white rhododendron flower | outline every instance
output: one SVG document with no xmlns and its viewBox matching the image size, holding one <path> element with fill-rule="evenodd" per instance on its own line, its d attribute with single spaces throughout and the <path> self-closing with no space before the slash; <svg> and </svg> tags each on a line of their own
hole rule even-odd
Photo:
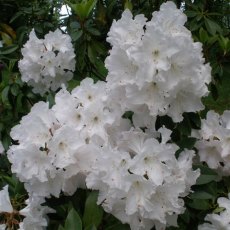
<svg viewBox="0 0 230 230">
<path fill-rule="evenodd" d="M 32 230 L 30 229 L 37 230 L 44 230 L 48 225 L 47 217 L 46 214 L 55 212 L 54 210 L 46 206 L 42 206 L 41 204 L 45 202 L 45 200 L 41 198 L 35 196 L 33 197 L 29 197 L 29 199 L 25 201 L 27 206 L 19 212 L 19 213 L 25 217 L 22 222 L 20 222 L 19 226 L 19 230 Z"/>
<path fill-rule="evenodd" d="M 4 212 L 11 213 L 13 212 L 13 208 L 11 203 L 10 200 L 8 189 L 8 185 L 6 185 L 0 192 L 0 212 Z"/>
<path fill-rule="evenodd" d="M 42 39 L 38 39 L 33 29 L 29 35 L 29 39 L 22 49 L 23 59 L 19 61 L 19 69 L 21 73 L 23 81 L 29 85 L 33 87 L 33 91 L 42 95 L 48 91 L 55 91 L 68 81 L 73 78 L 73 73 L 72 73 L 75 69 L 75 57 L 74 50 L 72 45 L 70 36 L 62 33 L 58 28 L 55 32 L 50 32 Z"/>
<path fill-rule="evenodd" d="M 195 43 L 192 38 L 191 34 L 184 25 L 187 19 L 185 15 L 179 10 L 173 2 L 167 2 L 162 4 L 159 11 L 153 13 L 152 19 L 148 22 L 142 21 L 142 23 L 138 22 L 137 15 L 133 20 L 128 9 L 124 12 L 120 20 L 114 22 L 108 35 L 107 41 L 112 45 L 112 49 L 105 62 L 108 72 L 107 80 L 109 88 L 114 91 L 124 92 L 122 104 L 126 104 L 124 110 L 128 108 L 134 111 L 141 105 L 146 104 L 152 116 L 161 115 L 169 115 L 175 122 L 179 122 L 183 119 L 182 114 L 185 112 L 194 112 L 202 110 L 204 107 L 201 101 L 201 97 L 206 96 L 208 92 L 207 84 L 211 81 L 211 69 L 209 64 L 205 64 L 202 52 L 202 47 L 200 43 Z M 124 26 L 127 24 L 127 17 L 134 23 L 142 29 L 137 29 L 135 40 L 132 30 Z M 124 46 L 120 45 L 120 37 L 122 37 L 123 44 L 129 44 Z M 120 94 L 113 91 L 114 95 Z"/>
<path fill-rule="evenodd" d="M 230 159 L 230 128 L 229 124 L 230 116 L 230 111 L 226 110 L 222 115 L 220 115 L 213 111 L 209 111 L 207 114 L 206 119 L 202 119 L 201 128 L 198 135 L 199 140 L 197 141 L 195 146 L 198 150 L 199 158 L 200 156 L 200 161 L 206 162 L 210 168 L 215 169 L 222 174 L 227 176 L 230 175 L 230 165 L 229 167 Z"/>
<path fill-rule="evenodd" d="M 218 214 L 210 214 L 206 215 L 205 220 L 207 222 L 209 222 L 198 226 L 198 230 L 215 230 L 220 229 L 229 230 L 230 228 L 230 222 L 229 218 L 230 212 L 230 202 L 229 197 L 230 199 L 230 195 L 229 193 L 228 198 L 222 197 L 218 198 L 217 202 L 219 207 L 221 207 L 225 209 Z"/>
<path fill-rule="evenodd" d="M 114 149 L 110 147 L 103 148 L 103 153 L 100 158 L 95 162 L 92 172 L 86 177 L 86 184 L 88 188 L 99 190 L 98 204 L 101 204 L 105 211 L 111 213 L 124 223 L 129 223 L 132 229 L 150 229 L 154 226 L 158 229 L 163 229 L 169 225 L 175 225 L 176 221 L 170 222 L 171 218 L 177 219 L 177 215 L 184 212 L 183 201 L 181 198 L 187 195 L 190 191 L 191 185 L 195 184 L 196 180 L 199 175 L 199 171 L 192 171 L 192 159 L 194 155 L 193 151 L 184 151 L 177 160 L 174 153 L 179 149 L 175 144 L 166 144 L 170 137 L 170 131 L 165 129 L 160 129 L 163 142 L 159 142 L 156 138 L 151 138 L 140 130 L 132 130 L 123 133 L 123 138 L 117 144 L 118 148 Z"/>
<path fill-rule="evenodd" d="M 120 47 L 122 49 L 126 49 L 130 47 L 135 44 L 136 45 L 138 45 L 144 33 L 144 27 L 147 20 L 144 16 L 145 15 L 137 15 L 133 20 L 133 16 L 131 12 L 127 9 L 123 12 L 121 20 L 116 21 L 115 19 L 113 22 L 109 32 L 108 31 L 108 36 L 107 41 L 113 45 L 114 46 Z"/>
</svg>

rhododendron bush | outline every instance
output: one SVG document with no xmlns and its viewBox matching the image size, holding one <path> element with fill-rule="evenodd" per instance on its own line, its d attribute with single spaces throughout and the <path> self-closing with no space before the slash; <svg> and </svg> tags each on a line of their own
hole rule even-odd
<svg viewBox="0 0 230 230">
<path fill-rule="evenodd" d="M 0 194 L 1 229 L 18 229 L 25 230 L 56 229 L 62 230 L 81 229 L 129 229 L 133 230 L 194 229 L 229 229 L 229 218 L 230 134 L 230 111 L 226 110 L 220 115 L 206 106 L 202 98 L 207 97 L 212 89 L 212 68 L 205 56 L 201 42 L 197 41 L 185 24 L 187 20 L 182 4 L 180 10 L 172 0 L 161 4 L 160 8 L 147 18 L 144 14 L 133 14 L 129 3 L 118 20 L 113 20 L 106 39 L 110 47 L 103 64 L 98 56 L 92 55 L 97 51 L 102 52 L 103 48 L 97 43 L 91 44 L 88 36 L 87 40 L 90 44 L 87 49 L 89 59 L 96 73 L 104 73 L 104 78 L 87 75 L 77 78 L 76 72 L 81 73 L 77 65 L 87 66 L 87 59 L 80 59 L 79 50 L 73 45 L 82 35 L 77 25 L 73 23 L 69 34 L 62 32 L 63 28 L 47 32 L 43 37 L 37 35 L 36 29 L 32 29 L 21 50 L 22 56 L 18 63 L 20 74 L 20 84 L 30 90 L 29 109 L 10 130 L 11 143 L 0 147 L 11 169 L 10 174 L 3 177 L 3 185 Z M 96 1 L 84 1 L 77 4 L 67 3 L 83 22 L 91 13 L 83 10 L 87 8 L 93 11 Z M 92 33 L 98 33 L 91 28 Z"/>
</svg>

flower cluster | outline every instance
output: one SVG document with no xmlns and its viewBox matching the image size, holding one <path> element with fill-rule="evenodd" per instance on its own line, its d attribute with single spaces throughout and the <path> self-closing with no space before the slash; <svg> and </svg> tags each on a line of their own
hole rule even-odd
<svg viewBox="0 0 230 230">
<path fill-rule="evenodd" d="M 109 57 L 105 60 L 108 71 L 107 82 L 100 82 L 94 83 L 92 79 L 86 78 L 72 92 L 68 92 L 64 86 L 55 96 L 55 104 L 51 109 L 46 102 L 39 102 L 33 106 L 30 113 L 22 118 L 21 122 L 11 130 L 11 137 L 18 143 L 11 146 L 7 153 L 9 159 L 12 165 L 12 170 L 24 184 L 29 196 L 29 200 L 42 201 L 46 197 L 54 196 L 58 197 L 62 191 L 65 195 L 72 195 L 78 187 L 99 190 L 98 203 L 103 207 L 105 211 L 111 213 L 123 222 L 130 224 L 132 230 L 149 229 L 155 226 L 157 230 L 177 225 L 177 216 L 184 212 L 183 198 L 191 191 L 191 186 L 195 184 L 200 170 L 192 170 L 192 160 L 195 152 L 184 149 L 176 159 L 175 153 L 180 148 L 171 141 L 171 131 L 163 127 L 155 130 L 155 122 L 158 115 L 170 115 L 175 122 L 182 121 L 182 112 L 194 112 L 203 108 L 200 98 L 208 92 L 206 84 L 210 81 L 210 68 L 208 64 L 204 64 L 200 43 L 193 43 L 190 32 L 183 26 L 187 18 L 171 1 L 161 5 L 160 11 L 153 14 L 152 20 L 148 22 L 143 15 L 137 15 L 134 19 L 130 11 L 126 10 L 119 21 L 114 21 L 108 36 L 108 40 L 112 46 Z M 44 41 L 38 40 L 32 31 L 31 38 L 35 41 L 34 49 L 40 50 L 43 46 L 48 50 L 52 50 L 56 40 L 52 40 L 51 45 L 44 45 Z M 52 65 L 38 70 L 39 74 L 45 72 L 49 75 L 55 75 L 56 68 Z M 27 229 L 33 216 L 38 214 L 31 211 L 30 219 L 25 218 L 22 224 L 23 228 Z M 122 115 L 129 110 L 134 114 L 129 119 Z M 27 54 L 25 46 L 24 55 L 32 58 L 33 54 Z M 69 50 L 65 46 L 61 49 Z"/>
<path fill-rule="evenodd" d="M 112 47 L 110 54 L 105 63 L 109 71 L 107 79 L 109 87 L 113 90 L 115 95 L 122 94 L 122 105 L 124 109 L 131 108 L 133 112 L 138 113 L 140 106 L 145 105 L 149 111 L 150 116 L 163 115 L 167 114 L 172 117 L 173 121 L 177 122 L 182 121 L 182 112 L 193 112 L 198 111 L 204 108 L 200 98 L 208 93 L 207 85 L 210 81 L 211 77 L 211 69 L 209 64 L 204 64 L 204 60 L 202 53 L 201 43 L 194 43 L 192 39 L 191 34 L 184 26 L 187 17 L 179 10 L 178 10 L 173 2 L 167 2 L 166 4 L 162 4 L 159 12 L 154 12 L 151 21 L 146 22 L 146 18 L 142 15 L 137 15 L 134 19 L 130 11 L 126 10 L 123 14 L 121 19 L 113 23 L 109 32 L 107 41 L 111 43 Z"/>
<path fill-rule="evenodd" d="M 218 198 L 217 202 L 219 206 L 220 207 L 225 209 L 218 214 L 209 214 L 205 217 L 205 221 L 208 222 L 198 226 L 198 230 L 209 230 L 226 229 L 230 229 L 230 222 L 229 218 L 230 212 L 230 195 L 229 193 L 228 198 L 222 197 Z"/>
<path fill-rule="evenodd" d="M 25 185 L 31 199 L 42 199 L 51 195 L 58 197 L 62 191 L 67 195 L 72 195 L 78 187 L 99 190 L 98 204 L 101 204 L 106 211 L 111 213 L 125 223 L 129 223 L 132 229 L 151 229 L 154 225 L 159 229 L 168 225 L 175 225 L 177 216 L 184 211 L 182 196 L 186 196 L 199 175 L 199 171 L 192 171 L 192 165 L 193 151 L 183 151 L 178 159 L 174 156 L 179 147 L 170 143 L 170 130 L 162 128 L 157 131 L 152 129 L 145 133 L 140 129 L 132 127 L 129 120 L 122 118 L 120 114 L 113 112 L 118 105 L 109 103 L 108 92 L 105 87 L 107 83 L 99 82 L 94 84 L 92 79 L 87 78 L 70 93 L 64 87 L 55 97 L 55 104 L 50 110 L 46 102 L 39 102 L 33 106 L 31 112 L 22 119 L 19 125 L 15 126 L 11 132 L 12 138 L 18 141 L 18 145 L 12 145 L 8 152 L 8 157 L 12 165 L 12 170 Z M 28 225 L 23 222 L 23 227 Z"/>
<path fill-rule="evenodd" d="M 216 170 L 223 175 L 230 175 L 230 145 L 230 111 L 226 110 L 221 116 L 213 111 L 208 111 L 206 119 L 203 119 L 201 125 L 201 129 L 196 135 L 199 140 L 196 143 L 196 147 L 198 150 L 200 161 L 207 163 L 209 167 Z"/>
<path fill-rule="evenodd" d="M 76 70 L 75 69 L 75 57 L 74 50 L 72 45 L 70 36 L 68 35 L 62 34 L 60 30 L 57 30 L 53 32 L 49 32 L 43 39 L 38 39 L 33 29 L 29 35 L 29 39 L 22 49 L 21 51 L 23 56 L 23 59 L 19 61 L 19 69 L 21 73 L 22 77 L 21 77 L 24 82 L 33 87 L 33 91 L 42 95 L 46 92 L 51 90 L 56 91 L 63 84 L 72 79 L 73 75 L 72 71 Z"/>
<path fill-rule="evenodd" d="M 190 191 L 191 185 L 195 184 L 196 180 L 199 175 L 199 171 L 193 171 L 191 167 L 192 165 L 193 151 L 184 151 L 177 160 L 174 153 L 178 150 L 178 146 L 168 143 L 171 133 L 167 128 L 162 128 L 155 133 L 160 137 L 161 141 L 153 135 L 144 133 L 140 130 L 131 129 L 125 132 L 121 132 L 121 136 L 115 148 L 105 147 L 101 149 L 102 153 L 100 157 L 93 166 L 93 171 L 86 177 L 86 184 L 88 188 L 99 190 L 98 204 L 101 204 L 105 211 L 111 213 L 124 223 L 129 223 L 132 230 L 146 229 L 145 230 L 151 229 L 154 225 L 158 229 L 165 229 L 166 226 L 177 226 L 177 215 L 184 212 L 184 204 L 181 198 L 187 195 Z"/>
</svg>

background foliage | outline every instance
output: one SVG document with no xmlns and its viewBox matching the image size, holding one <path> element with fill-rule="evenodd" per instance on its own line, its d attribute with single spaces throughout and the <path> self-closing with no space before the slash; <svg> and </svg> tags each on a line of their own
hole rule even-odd
<svg viewBox="0 0 230 230">
<path fill-rule="evenodd" d="M 80 81 L 86 77 L 90 77 L 97 81 L 105 79 L 107 72 L 104 66 L 104 61 L 110 48 L 106 40 L 107 33 L 114 19 L 119 19 L 124 9 L 129 8 L 134 15 L 142 13 L 149 19 L 153 11 L 158 10 L 163 0 L 51 0 L 0 0 L 0 38 L 3 42 L 3 46 L 0 50 L 0 137 L 6 151 L 11 142 L 9 134 L 12 127 L 19 122 L 22 116 L 28 113 L 32 105 L 40 100 L 48 101 L 53 105 L 53 96 L 51 92 L 43 97 L 34 94 L 28 86 L 21 81 L 20 75 L 17 64 L 21 57 L 20 49 L 27 40 L 29 32 L 34 28 L 38 36 L 42 37 L 49 31 L 59 28 L 64 32 L 68 32 L 72 38 L 76 54 L 76 69 L 73 80 L 69 83 L 69 90 L 78 85 Z M 178 124 L 174 124 L 170 118 L 166 116 L 157 118 L 157 125 L 164 125 L 173 131 L 173 140 L 182 148 L 192 149 L 196 139 L 189 137 L 192 128 L 200 129 L 200 119 L 208 110 L 212 109 L 220 113 L 230 108 L 230 5 L 229 0 L 187 0 L 183 1 L 175 0 L 176 5 L 183 10 L 188 17 L 187 28 L 192 32 L 194 40 L 203 43 L 204 57 L 212 66 L 212 82 L 210 86 L 210 95 L 202 100 L 207 109 L 200 114 L 190 113 L 184 114 L 184 120 Z M 80 189 L 71 197 L 62 196 L 58 199 L 52 198 L 47 201 L 48 205 L 56 210 L 56 214 L 50 214 L 50 224 L 48 229 L 68 230 L 77 229 L 94 230 L 98 229 L 113 230 L 117 229 L 121 230 L 130 229 L 96 205 L 97 193 Z M 179 217 L 179 229 L 197 229 L 197 225 L 201 223 L 207 213 L 221 211 L 217 209 L 216 199 L 220 196 L 226 196 L 230 191 L 230 180 L 229 176 L 218 182 L 218 175 L 205 165 L 196 165 L 195 167 L 200 168 L 202 174 L 193 188 L 194 192 L 185 199 L 186 212 Z M 26 193 L 22 185 L 10 171 L 10 166 L 4 153 L 0 157 L 0 185 L 10 184 L 10 193 L 16 203 L 20 206 L 26 198 Z M 69 6 L 68 15 L 61 15 L 61 9 L 63 7 Z"/>
</svg>

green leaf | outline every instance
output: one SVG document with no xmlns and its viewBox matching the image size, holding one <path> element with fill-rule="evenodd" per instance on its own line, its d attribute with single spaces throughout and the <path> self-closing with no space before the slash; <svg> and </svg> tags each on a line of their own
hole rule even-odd
<svg viewBox="0 0 230 230">
<path fill-rule="evenodd" d="M 217 214 L 218 212 L 218 214 L 226 209 L 222 207 L 217 207 L 217 208 L 213 210 L 213 213 Z"/>
<path fill-rule="evenodd" d="M 17 96 L 20 90 L 20 89 L 19 85 L 15 84 L 13 84 L 10 89 L 11 93 L 15 96 Z"/>
<path fill-rule="evenodd" d="M 72 208 L 69 212 L 66 219 L 65 224 L 65 230 L 82 230 L 82 223 L 81 219 L 76 211 Z"/>
<path fill-rule="evenodd" d="M 96 36 L 100 36 L 101 35 L 100 31 L 95 28 L 91 27 L 87 27 L 87 31 L 93 35 Z"/>
<path fill-rule="evenodd" d="M 187 16 L 188 17 L 194 17 L 198 14 L 197 13 L 196 11 L 185 11 L 185 13 Z"/>
<path fill-rule="evenodd" d="M 5 55 L 10 54 L 14 52 L 18 49 L 18 45 L 13 45 L 5 47 L 0 50 L 0 55 Z"/>
<path fill-rule="evenodd" d="M 3 90 L 1 94 L 2 98 L 3 105 L 4 103 L 5 105 L 8 101 L 8 97 L 10 86 L 8 86 L 10 85 L 6 86 Z"/>
<path fill-rule="evenodd" d="M 193 193 L 190 195 L 191 200 L 192 199 L 201 199 L 206 200 L 207 199 L 211 199 L 216 198 L 214 196 L 206 192 L 202 191 L 197 191 Z"/>
<path fill-rule="evenodd" d="M 58 230 L 65 230 L 65 228 L 61 225 L 59 225 Z"/>
<path fill-rule="evenodd" d="M 86 17 L 88 17 L 91 12 L 96 5 L 97 1 L 98 0 L 91 0 L 87 1 L 87 3 L 85 9 L 86 13 Z"/>
<path fill-rule="evenodd" d="M 218 175 L 200 175 L 196 182 L 196 186 L 197 185 L 207 184 L 212 181 L 216 181 L 219 177 Z"/>
<path fill-rule="evenodd" d="M 199 31 L 199 38 L 202 43 L 204 43 L 208 40 L 209 36 L 208 38 L 208 33 L 201 27 Z"/>
<path fill-rule="evenodd" d="M 130 0 L 126 0 L 124 5 L 124 9 L 129 9 L 131 12 L 133 8 L 132 2 Z"/>
<path fill-rule="evenodd" d="M 194 169 L 198 169 L 199 167 L 201 174 L 209 175 L 213 175 L 217 176 L 217 173 L 212 169 L 207 166 L 200 164 L 195 165 L 193 167 Z"/>
<path fill-rule="evenodd" d="M 210 206 L 209 201 L 205 200 L 201 200 L 196 199 L 192 200 L 192 202 L 190 202 L 189 201 L 188 206 L 197 210 L 207 210 L 211 208 L 211 204 Z"/>
<path fill-rule="evenodd" d="M 193 129 L 200 129 L 201 125 L 201 119 L 198 113 L 195 113 L 191 112 L 186 114 L 189 118 L 191 126 Z"/>
<path fill-rule="evenodd" d="M 17 19 L 19 17 L 23 15 L 24 14 L 20 11 L 16 13 L 11 19 L 9 23 L 11 23 Z"/>
<path fill-rule="evenodd" d="M 214 35 L 217 33 L 215 32 L 220 32 L 221 34 L 222 30 L 221 27 L 215 22 L 207 18 L 205 18 L 205 25 L 207 29 L 210 34 Z"/>
<path fill-rule="evenodd" d="M 88 46 L 88 55 L 90 62 L 94 64 L 96 61 L 96 54 L 94 50 L 91 46 Z"/>
<path fill-rule="evenodd" d="M 71 33 L 71 37 L 74 42 L 76 41 L 82 36 L 83 32 L 82 30 L 76 30 Z"/>
<path fill-rule="evenodd" d="M 83 0 L 79 3 L 73 4 L 70 2 L 66 0 L 67 3 L 72 9 L 79 17 L 83 22 L 89 15 L 96 5 L 97 1 L 98 0 Z"/>
<path fill-rule="evenodd" d="M 190 137 L 185 137 L 177 143 L 180 147 L 182 149 L 186 149 L 184 148 L 188 149 L 192 149 L 193 148 L 196 141 L 196 138 Z"/>
<path fill-rule="evenodd" d="M 215 84 L 211 83 L 210 86 L 210 88 L 211 94 L 214 100 L 216 101 L 218 98 L 219 97 L 218 90 Z"/>
<path fill-rule="evenodd" d="M 94 225 L 97 227 L 98 227 L 102 220 L 103 214 L 103 209 L 99 206 L 96 204 L 98 196 L 98 192 L 94 191 L 92 191 L 87 198 L 85 205 L 85 208 L 83 218 L 83 222 L 85 227 L 91 226 Z"/>
<path fill-rule="evenodd" d="M 97 228 L 93 225 L 91 225 L 87 227 L 83 230 L 97 230 Z"/>
<path fill-rule="evenodd" d="M 80 85 L 80 81 L 78 80 L 71 79 L 68 83 L 68 90 L 71 91 L 76 87 Z"/>
<path fill-rule="evenodd" d="M 22 104 L 23 94 L 21 93 L 17 96 L 16 103 L 16 107 L 18 112 L 23 112 L 23 102 Z"/>
</svg>

